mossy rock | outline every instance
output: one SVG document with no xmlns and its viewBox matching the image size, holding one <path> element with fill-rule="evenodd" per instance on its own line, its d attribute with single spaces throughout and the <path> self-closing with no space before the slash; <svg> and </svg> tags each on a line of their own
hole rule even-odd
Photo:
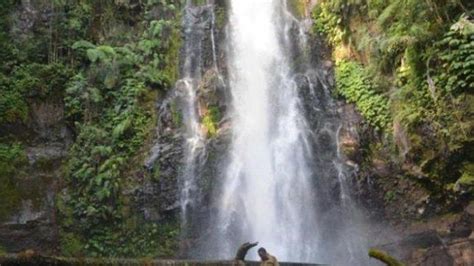
<svg viewBox="0 0 474 266">
<path fill-rule="evenodd" d="M 63 233 L 62 235 L 61 233 L 60 244 L 61 254 L 68 257 L 74 257 L 81 256 L 83 253 L 84 242 L 80 239 L 75 235 L 71 233 Z"/>
<path fill-rule="evenodd" d="M 219 122 L 221 118 L 221 115 L 218 107 L 214 106 L 210 106 L 202 119 L 202 123 L 206 130 L 209 137 L 214 137 L 217 135 L 219 126 L 218 125 Z"/>
<path fill-rule="evenodd" d="M 462 175 L 461 176 L 457 181 L 455 185 L 455 190 L 470 193 L 474 193 L 474 163 L 469 163 L 463 167 Z"/>
<path fill-rule="evenodd" d="M 288 7 L 290 11 L 294 16 L 298 18 L 302 18 L 305 17 L 307 8 L 307 4 L 306 1 L 287 1 Z"/>
<path fill-rule="evenodd" d="M 22 199 L 21 193 L 15 181 L 15 177 L 19 175 L 21 170 L 27 163 L 26 153 L 21 145 L 17 144 L 0 144 L 0 181 L 2 185 L 0 187 L 0 198 L 2 199 L 0 202 L 0 220 L 6 219 L 10 215 L 19 207 Z"/>
</svg>

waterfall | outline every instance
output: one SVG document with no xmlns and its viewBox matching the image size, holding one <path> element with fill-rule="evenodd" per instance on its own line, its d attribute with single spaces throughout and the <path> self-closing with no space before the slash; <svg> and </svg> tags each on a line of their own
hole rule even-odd
<svg viewBox="0 0 474 266">
<path fill-rule="evenodd" d="M 190 226 L 188 221 L 192 215 L 192 211 L 196 208 L 199 202 L 200 194 L 198 183 L 201 167 L 205 158 L 205 137 L 201 128 L 197 94 L 197 89 L 202 77 L 203 62 L 202 58 L 203 48 L 202 40 L 205 33 L 206 28 L 209 23 L 202 14 L 210 9 L 206 6 L 193 6 L 192 1 L 188 1 L 185 8 L 183 21 L 184 35 L 183 59 L 181 73 L 181 79 L 176 82 L 174 95 L 179 101 L 183 117 L 184 133 L 184 168 L 180 174 L 179 180 L 180 190 L 181 191 L 180 200 L 182 227 L 186 231 Z"/>
<path fill-rule="evenodd" d="M 311 173 L 307 162 L 311 159 L 311 148 L 308 144 L 308 132 L 306 120 L 302 113 L 297 85 L 292 78 L 293 74 L 290 68 L 290 59 L 281 39 L 289 39 L 285 32 L 289 22 L 285 19 L 281 1 L 269 1 L 235 0 L 231 2 L 230 25 L 230 45 L 229 64 L 233 127 L 232 143 L 221 197 L 218 218 L 218 224 L 222 233 L 220 246 L 226 250 L 235 250 L 236 243 L 252 240 L 257 240 L 270 251 L 287 260 L 308 261 L 315 256 L 317 225 L 313 209 L 315 198 L 312 188 Z"/>
<path fill-rule="evenodd" d="M 216 19 L 212 8 L 215 3 L 207 0 L 207 5 L 187 7 L 184 15 L 185 55 L 182 79 L 178 83 L 184 96 L 184 113 L 186 141 L 185 171 L 181 179 L 181 208 L 185 229 L 193 227 L 194 244 L 187 253 L 193 258 L 228 259 L 232 257 L 240 244 L 249 241 L 256 241 L 281 260 L 287 261 L 328 263 L 340 265 L 368 265 L 363 225 L 351 196 L 347 177 L 351 172 L 340 151 L 338 139 L 342 126 L 337 110 L 338 106 L 331 96 L 327 70 L 322 70 L 321 65 L 310 52 L 307 33 L 308 23 L 294 17 L 283 0 L 230 0 L 225 46 L 213 35 Z M 202 68 L 202 56 L 213 57 L 206 67 L 215 71 L 218 81 L 230 96 L 226 103 L 225 118 L 230 120 L 231 135 L 220 136 L 221 140 L 206 140 L 199 129 L 199 116 L 196 105 L 196 89 L 201 78 Z M 206 142 L 231 142 L 222 150 L 218 150 L 219 159 L 211 163 L 205 153 Z M 199 178 L 207 178 L 207 183 L 213 186 L 211 192 L 206 192 L 209 206 L 199 205 Z M 218 70 L 216 44 L 225 48 L 226 66 L 222 67 L 222 75 Z M 208 174 L 201 175 L 199 168 L 211 166 L 212 182 Z M 189 213 L 189 208 L 204 208 L 198 216 Z M 202 51 L 204 38 L 208 41 L 207 53 Z M 250 252 L 248 258 L 257 259 L 256 252 Z M 199 19 L 207 21 L 201 25 Z M 187 224 L 191 219 L 194 224 Z"/>
</svg>

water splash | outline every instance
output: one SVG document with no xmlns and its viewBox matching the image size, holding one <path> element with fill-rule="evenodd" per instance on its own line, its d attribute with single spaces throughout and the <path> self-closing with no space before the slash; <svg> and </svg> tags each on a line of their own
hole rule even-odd
<svg viewBox="0 0 474 266">
<path fill-rule="evenodd" d="M 210 34 L 211 40 L 212 52 L 213 66 L 216 72 L 219 73 L 217 61 L 217 56 L 215 38 L 215 33 L 214 35 L 215 27 L 215 19 L 214 7 L 213 3 L 211 3 L 211 0 L 207 0 L 207 5 L 211 7 L 212 10 L 211 15 L 211 23 Z"/>
<path fill-rule="evenodd" d="M 268 0 L 232 0 L 228 25 L 227 68 L 223 67 L 225 77 L 218 72 L 216 42 L 214 34 L 215 18 L 213 13 L 204 16 L 202 11 L 213 6 L 209 0 L 206 6 L 187 8 L 184 16 L 185 48 L 183 79 L 176 84 L 183 97 L 186 140 L 186 168 L 182 177 L 181 203 L 184 225 L 192 218 L 187 207 L 195 203 L 199 189 L 200 168 L 205 144 L 199 125 L 196 101 L 196 88 L 201 79 L 203 28 L 211 28 L 209 52 L 212 52 L 212 66 L 221 82 L 226 84 L 232 99 L 225 114 L 230 118 L 232 131 L 230 147 L 223 158 L 227 158 L 218 177 L 220 186 L 214 187 L 214 205 L 210 206 L 208 226 L 199 226 L 198 237 L 201 241 L 191 253 L 194 258 L 227 259 L 233 256 L 238 246 L 244 242 L 257 240 L 281 260 L 308 262 L 333 263 L 339 265 L 368 265 L 361 221 L 351 196 L 348 181 L 349 170 L 346 166 L 338 142 L 342 124 L 337 111 L 338 106 L 332 99 L 326 72 L 314 66 L 309 52 L 308 21 L 299 21 L 287 10 L 286 1 Z M 204 17 L 211 18 L 204 23 L 198 20 Z M 253 252 L 249 257 L 257 258 Z"/>
<path fill-rule="evenodd" d="M 197 90 L 202 77 L 203 61 L 202 62 L 203 45 L 202 41 L 209 23 L 202 14 L 209 11 L 206 6 L 194 6 L 192 1 L 188 1 L 185 8 L 183 21 L 184 35 L 184 47 L 183 56 L 184 60 L 181 75 L 182 78 L 176 82 L 174 96 L 178 101 L 181 110 L 184 129 L 184 168 L 179 178 L 180 192 L 181 190 L 180 201 L 182 226 L 185 232 L 189 225 L 189 221 L 192 214 L 192 210 L 196 208 L 199 202 L 200 193 L 198 183 L 201 167 L 205 158 L 206 150 L 205 136 L 201 127 L 199 110 L 198 105 Z"/>
<path fill-rule="evenodd" d="M 199 177 L 198 169 L 197 168 L 200 164 L 201 159 L 205 153 L 205 137 L 202 132 L 199 116 L 197 112 L 195 87 L 194 87 L 191 79 L 183 79 L 178 81 L 176 85 L 178 96 L 182 101 L 183 111 L 183 122 L 185 126 L 185 167 L 181 177 L 181 193 L 180 202 L 183 226 L 187 226 L 188 214 L 189 209 L 194 207 L 194 201 L 198 193 L 197 181 Z"/>
<path fill-rule="evenodd" d="M 280 29 L 288 30 L 286 19 L 274 20 L 275 16 L 281 18 L 281 2 L 267 1 L 234 0 L 232 4 L 230 19 L 232 51 L 229 56 L 230 82 L 233 100 L 233 135 L 229 163 L 227 167 L 218 218 L 218 223 L 221 229 L 221 246 L 228 251 L 235 249 L 236 244 L 245 240 L 259 239 L 260 243 L 284 259 L 309 261 L 314 252 L 315 238 L 303 237 L 303 233 L 317 235 L 314 213 L 308 210 L 313 204 L 315 198 L 312 190 L 310 169 L 307 163 L 311 156 L 307 138 L 307 124 L 301 112 L 301 107 L 296 84 L 292 79 L 289 60 L 283 44 L 280 40 L 281 34 Z M 286 37 L 285 42 L 291 42 Z"/>
</svg>

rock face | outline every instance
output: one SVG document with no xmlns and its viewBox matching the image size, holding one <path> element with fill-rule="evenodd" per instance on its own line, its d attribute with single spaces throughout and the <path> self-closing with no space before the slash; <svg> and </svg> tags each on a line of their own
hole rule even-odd
<svg viewBox="0 0 474 266">
<path fill-rule="evenodd" d="M 408 265 L 474 265 L 474 259 L 473 254 L 474 246 L 474 202 L 460 200 L 460 205 L 452 206 L 442 204 L 432 197 L 427 189 L 421 184 L 412 178 L 406 177 L 413 174 L 412 169 L 402 163 L 399 157 L 382 145 L 378 135 L 366 125 L 352 105 L 343 104 L 340 108 L 343 124 L 339 140 L 341 150 L 353 166 L 356 172 L 353 189 L 356 199 L 366 208 L 368 217 L 382 227 L 375 229 L 380 231 L 375 247 L 387 252 Z M 373 148 L 378 149 L 377 153 L 370 152 Z M 374 147 L 374 143 L 379 143 L 379 147 Z"/>
<path fill-rule="evenodd" d="M 336 115 L 340 117 L 341 125 L 338 137 L 339 148 L 345 160 L 345 164 L 355 172 L 350 178 L 351 188 L 354 198 L 364 209 L 369 221 L 373 221 L 374 227 L 370 230 L 375 240 L 374 246 L 388 252 L 408 265 L 474 265 L 474 240 L 474 202 L 458 201 L 462 204 L 454 206 L 442 203 L 430 195 L 429 191 L 419 182 L 412 178 L 418 176 L 421 180 L 423 176 L 402 160 L 396 152 L 383 146 L 384 140 L 370 128 L 353 105 L 335 99 L 333 106 L 325 106 L 323 90 L 319 90 L 316 96 L 302 94 L 307 109 L 318 107 L 328 112 L 332 107 Z M 320 39 L 312 40 L 313 46 L 313 62 L 322 62 L 317 66 L 325 76 L 319 77 L 322 86 L 332 91 L 334 85 L 330 53 Z M 407 146 L 403 137 L 404 132 L 394 130 L 402 147 Z M 316 110 L 309 118 L 311 123 L 322 120 L 317 115 L 320 110 Z M 325 133 L 321 131 L 318 135 L 322 143 L 327 143 Z M 300 77 L 299 83 L 304 89 L 305 79 Z M 373 149 L 380 150 L 376 153 L 372 153 Z M 318 124 L 313 124 L 316 129 Z"/>
<path fill-rule="evenodd" d="M 180 79 L 170 91 L 157 102 L 158 121 L 156 131 L 156 140 L 144 165 L 152 177 L 145 182 L 143 188 L 139 190 L 137 196 L 143 198 L 143 207 L 146 219 L 157 220 L 164 219 L 172 215 L 177 215 L 180 211 L 181 184 L 180 179 L 186 170 L 186 126 L 184 122 L 187 105 L 186 93 L 183 83 L 191 81 L 196 94 L 196 108 L 200 130 L 205 138 L 204 151 L 197 160 L 196 175 L 200 176 L 195 197 L 198 207 L 193 215 L 193 220 L 205 220 L 213 181 L 211 179 L 217 176 L 215 167 L 220 159 L 219 154 L 225 150 L 226 141 L 225 118 L 219 115 L 225 113 L 227 99 L 223 77 L 226 68 L 224 60 L 225 41 L 224 22 L 225 2 L 221 2 L 214 4 L 202 5 L 190 3 L 185 7 L 185 17 L 183 21 L 182 46 L 180 52 Z M 212 110 L 218 113 L 217 121 L 212 121 L 216 131 L 213 135 L 203 122 Z M 190 229 L 194 231 L 199 229 Z"/>
<path fill-rule="evenodd" d="M 380 147 L 379 157 L 375 157 L 369 151 L 374 139 L 379 138 L 362 121 L 352 105 L 344 105 L 342 113 L 344 124 L 340 138 L 341 149 L 346 155 L 347 159 L 356 166 L 356 176 L 353 187 L 356 198 L 365 208 L 370 219 L 381 226 L 377 242 L 376 247 L 387 252 L 408 265 L 474 265 L 473 253 L 474 207 L 474 202 L 455 207 L 447 208 L 438 203 L 422 185 L 414 180 L 406 177 L 406 172 L 397 163 L 397 157 L 395 161 L 391 152 Z"/>
<path fill-rule="evenodd" d="M 438 203 L 422 185 L 414 180 L 406 177 L 406 172 L 397 162 L 398 158 L 393 158 L 393 153 L 380 146 L 381 152 L 376 153 L 381 157 L 375 157 L 368 151 L 378 137 L 364 123 L 352 105 L 343 105 L 341 112 L 344 123 L 340 137 L 341 149 L 345 154 L 350 163 L 355 165 L 356 175 L 353 187 L 356 199 L 364 206 L 370 219 L 382 227 L 375 229 L 380 231 L 375 247 L 387 252 L 408 265 L 474 265 L 473 253 L 474 247 L 473 235 L 474 225 L 474 202 L 468 202 L 460 206 L 449 208 L 444 207 Z"/>
<path fill-rule="evenodd" d="M 17 252 L 26 248 L 30 248 L 48 253 L 53 251 L 56 244 L 57 227 L 55 213 L 55 198 L 61 177 L 61 166 L 67 154 L 67 149 L 72 140 L 71 134 L 64 122 L 63 107 L 60 102 L 42 102 L 32 104 L 29 121 L 22 130 L 21 134 L 27 136 L 28 141 L 24 142 L 27 161 L 22 168 L 21 174 L 13 177 L 20 199 L 19 203 L 10 214 L 0 220 L 0 246 L 4 247 L 8 252 Z"/>
<path fill-rule="evenodd" d="M 17 175 L 9 177 L 13 184 L 9 198 L 2 198 L 2 205 L 11 211 L 0 217 L 0 249 L 9 252 L 16 252 L 30 248 L 47 254 L 53 252 L 57 244 L 57 232 L 55 198 L 62 176 L 61 168 L 69 146 L 73 142 L 73 137 L 65 121 L 64 114 L 64 107 L 62 99 L 54 95 L 45 99 L 32 97 L 28 99 L 29 111 L 27 119 L 22 123 L 6 124 L 0 125 L 0 133 L 1 137 L 12 135 L 18 141 L 22 143 L 21 148 L 26 158 L 25 162 L 17 167 Z M 35 27 L 48 25 L 53 13 L 50 3 L 46 1 L 22 1 L 11 15 L 12 21 L 11 35 L 20 40 L 27 42 L 31 41 Z M 37 88 L 27 88 L 28 91 L 33 91 Z M 59 91 L 56 87 L 51 90 Z"/>
<path fill-rule="evenodd" d="M 413 223 L 399 230 L 399 240 L 380 247 L 394 254 L 409 265 L 474 265 L 474 236 L 473 232 L 474 226 L 474 217 L 471 212 L 474 205 L 474 201 L 461 212 L 456 214 L 450 214 L 421 221 L 417 223 Z"/>
</svg>

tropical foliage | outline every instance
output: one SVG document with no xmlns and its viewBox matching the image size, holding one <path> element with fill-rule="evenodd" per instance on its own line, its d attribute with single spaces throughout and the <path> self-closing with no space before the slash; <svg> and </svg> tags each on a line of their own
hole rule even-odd
<svg viewBox="0 0 474 266">
<path fill-rule="evenodd" d="M 354 103 L 367 121 L 374 127 L 382 130 L 389 141 L 386 145 L 396 145 L 400 152 L 400 156 L 404 164 L 415 165 L 417 170 L 408 173 L 439 194 L 455 192 L 460 194 L 473 192 L 472 187 L 464 186 L 473 174 L 468 166 L 472 164 L 473 124 L 472 116 L 473 112 L 474 42 L 473 4 L 468 1 L 436 1 L 394 0 L 390 1 L 370 0 L 365 1 L 340 0 L 336 1 L 321 1 L 313 13 L 315 33 L 324 35 L 333 48 L 333 55 L 336 62 L 336 80 L 338 94 L 350 102 Z"/>
<path fill-rule="evenodd" d="M 150 1 L 36 1 L 32 5 L 43 10 L 49 10 L 53 16 L 47 20 L 32 20 L 35 24 L 31 27 L 13 15 L 21 6 L 18 1 L 8 0 L 0 6 L 0 57 L 3 63 L 0 69 L 0 126 L 8 133 L 0 139 L 0 179 L 4 185 L 0 190 L 1 196 L 9 199 L 1 209 L 0 216 L 18 204 L 19 200 L 12 177 L 18 177 L 21 167 L 27 163 L 20 143 L 28 141 L 9 129 L 19 127 L 29 127 L 29 120 L 32 115 L 32 104 L 40 102 L 52 102 L 64 106 L 66 123 L 75 135 L 63 170 L 62 190 L 56 204 L 59 211 L 61 247 L 63 254 L 70 256 L 84 255 L 93 256 L 171 256 L 176 250 L 177 225 L 176 221 L 167 221 L 159 224 L 146 221 L 130 211 L 130 206 L 134 204 L 128 191 L 136 185 L 131 173 L 140 167 L 140 150 L 146 148 L 156 122 L 154 103 L 161 92 L 167 90 L 176 79 L 179 42 L 180 1 Z"/>
</svg>

